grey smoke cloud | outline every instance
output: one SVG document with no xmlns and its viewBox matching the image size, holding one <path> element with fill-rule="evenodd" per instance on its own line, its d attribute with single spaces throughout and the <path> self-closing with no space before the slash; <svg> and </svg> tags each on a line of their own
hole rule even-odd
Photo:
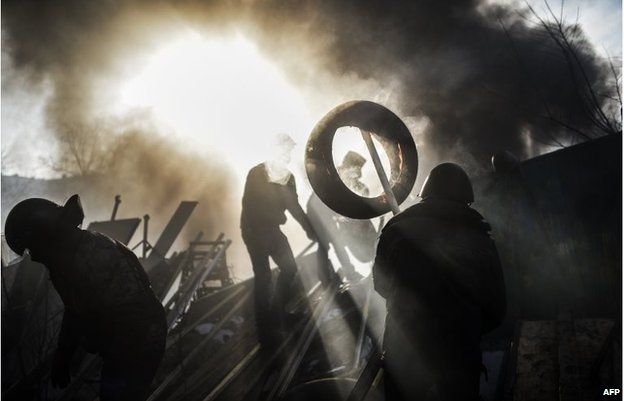
<svg viewBox="0 0 624 401">
<path fill-rule="evenodd" d="M 198 1 L 173 2 L 119 1 L 90 2 L 66 0 L 61 2 L 9 1 L 2 4 L 4 44 L 15 68 L 36 79 L 50 79 L 55 89 L 47 110 L 48 122 L 58 131 L 67 120 L 80 119 L 93 113 L 97 76 L 119 70 L 123 74 L 125 56 L 154 48 L 178 27 L 192 25 L 212 35 L 234 28 L 246 30 L 300 85 L 328 84 L 321 78 L 327 74 L 337 77 L 353 75 L 362 80 L 372 80 L 392 89 L 391 102 L 404 117 L 426 117 L 429 123 L 423 141 L 442 156 L 450 149 L 460 149 L 469 155 L 465 159 L 485 163 L 494 151 L 503 148 L 524 156 L 526 132 L 543 139 L 553 132 L 561 139 L 578 139 L 544 117 L 544 104 L 548 104 L 552 113 L 579 129 L 591 130 L 591 123 L 570 80 L 570 72 L 551 40 L 542 30 L 527 22 L 527 12 L 510 6 L 486 4 L 476 0 L 392 2 L 360 1 L 300 1 L 285 3 L 270 1 L 208 2 Z M 608 69 L 581 32 L 576 32 L 575 43 L 589 80 L 598 92 L 607 92 Z"/>
<path fill-rule="evenodd" d="M 479 0 L 365 1 L 208 1 L 193 0 L 177 1 L 100 1 L 64 0 L 52 2 L 7 0 L 2 3 L 3 51 L 10 57 L 10 68 L 34 83 L 45 82 L 52 88 L 44 110 L 47 125 L 58 138 L 73 134 L 68 127 L 90 123 L 99 116 L 99 108 L 106 99 L 106 76 L 128 74 L 135 66 L 127 60 L 141 60 L 181 27 L 192 27 L 211 37 L 235 30 L 242 31 L 283 69 L 291 81 L 305 89 L 314 100 L 329 95 L 349 82 L 368 84 L 353 92 L 372 99 L 381 99 L 406 119 L 423 128 L 417 139 L 425 166 L 444 159 L 464 162 L 472 172 L 483 170 L 493 152 L 506 148 L 521 158 L 531 154 L 526 145 L 527 133 L 547 141 L 549 134 L 569 143 L 579 137 L 544 118 L 544 104 L 556 115 L 582 130 L 592 131 L 592 122 L 570 81 L 570 73 L 561 55 L 543 31 L 527 20 L 527 13 L 513 5 L 487 4 Z M 116 183 L 121 183 L 163 209 L 182 197 L 202 196 L 201 202 L 212 207 L 204 217 L 205 225 L 222 226 L 219 217 L 231 210 L 231 180 L 226 167 L 213 158 L 199 160 L 154 134 L 154 129 L 135 129 L 127 131 L 113 128 L 103 149 L 120 149 L 107 171 Z M 580 30 L 573 37 L 590 84 L 600 93 L 608 93 L 609 66 L 596 53 Z M 191 168 L 203 172 L 188 175 Z M 421 178 L 429 170 L 421 168 Z"/>
</svg>

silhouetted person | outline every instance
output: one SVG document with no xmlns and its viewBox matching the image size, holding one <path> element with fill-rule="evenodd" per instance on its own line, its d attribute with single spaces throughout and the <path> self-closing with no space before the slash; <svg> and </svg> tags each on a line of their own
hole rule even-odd
<svg viewBox="0 0 624 401">
<path fill-rule="evenodd" d="M 255 315 L 258 339 L 263 346 L 274 345 L 278 339 L 280 322 L 285 312 L 284 308 L 290 294 L 290 288 L 297 270 L 295 259 L 287 238 L 280 230 L 280 226 L 286 222 L 286 209 L 298 221 L 310 239 L 315 240 L 314 231 L 298 201 L 295 181 L 294 177 L 287 167 L 295 143 L 288 135 L 282 134 L 275 137 L 274 150 L 275 154 L 271 159 L 252 168 L 247 177 L 242 202 L 241 227 L 242 237 L 250 256 L 254 274 Z M 269 257 L 273 259 L 280 270 L 274 295 L 271 291 L 271 276 Z"/>
<path fill-rule="evenodd" d="M 306 207 L 308 216 L 321 242 L 319 249 L 319 257 L 321 265 L 329 267 L 322 275 L 322 280 L 327 281 L 333 271 L 328 261 L 327 252 L 331 244 L 340 263 L 342 275 L 349 280 L 355 280 L 362 277 L 355 270 L 346 247 L 359 256 L 369 247 L 370 256 L 366 261 L 370 261 L 374 254 L 374 242 L 377 234 L 369 220 L 355 220 L 339 215 L 324 204 L 316 194 L 312 193 Z M 345 184 L 353 191 L 362 196 L 369 196 L 369 190 L 367 186 L 361 182 L 362 168 L 366 162 L 365 158 L 356 152 L 350 151 L 345 155 L 341 164 L 337 169 Z"/>
<path fill-rule="evenodd" d="M 420 194 L 423 200 L 391 219 L 382 231 L 373 271 L 375 290 L 387 300 L 387 315 L 384 339 L 385 361 L 385 387 L 387 400 L 432 400 L 465 401 L 478 400 L 481 363 L 480 339 L 482 335 L 499 325 L 505 313 L 505 293 L 502 272 L 496 247 L 490 236 L 490 227 L 481 215 L 469 206 L 473 201 L 473 190 L 468 176 L 457 164 L 445 163 L 434 168 L 425 182 Z"/>
<path fill-rule="evenodd" d="M 54 356 L 51 377 L 53 386 L 63 388 L 70 382 L 69 365 L 76 348 L 80 346 L 92 353 L 99 353 L 103 359 L 100 395 L 100 400 L 142 400 L 147 397 L 150 385 L 163 355 L 167 329 L 163 307 L 153 293 L 147 276 L 135 255 L 122 244 L 103 235 L 79 229 L 84 216 L 78 195 L 73 195 L 63 207 L 45 199 L 31 198 L 18 203 L 9 213 L 5 227 L 5 237 L 10 248 L 19 255 L 23 255 L 27 250 L 32 260 L 44 264 L 49 271 L 51 281 L 63 301 L 65 308 L 57 349 Z"/>
</svg>

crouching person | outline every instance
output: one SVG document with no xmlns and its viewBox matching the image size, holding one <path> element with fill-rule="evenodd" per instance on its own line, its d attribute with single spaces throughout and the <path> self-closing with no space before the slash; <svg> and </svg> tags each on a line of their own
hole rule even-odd
<svg viewBox="0 0 624 401">
<path fill-rule="evenodd" d="M 154 294 L 147 276 L 135 255 L 122 244 L 103 235 L 79 229 L 84 216 L 78 195 L 73 195 L 63 207 L 45 199 L 33 198 L 20 202 L 10 212 L 5 223 L 5 235 L 7 243 L 14 252 L 22 256 L 27 250 L 32 260 L 44 264 L 49 272 L 51 281 L 63 301 L 65 308 L 58 346 L 54 357 L 51 376 L 54 387 L 66 387 L 70 381 L 69 364 L 77 347 L 81 346 L 91 353 L 99 353 L 103 359 L 100 394 L 100 400 L 144 400 L 149 394 L 150 385 L 164 353 L 167 328 L 163 307 Z"/>
</svg>

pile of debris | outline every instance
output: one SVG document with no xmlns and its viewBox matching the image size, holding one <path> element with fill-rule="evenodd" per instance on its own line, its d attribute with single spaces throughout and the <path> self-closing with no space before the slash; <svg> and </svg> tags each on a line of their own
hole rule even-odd
<svg viewBox="0 0 624 401">
<path fill-rule="evenodd" d="M 83 353 L 75 358 L 73 365 L 75 378 L 69 387 L 61 391 L 52 389 L 49 382 L 49 371 L 63 315 L 63 303 L 51 284 L 46 267 L 30 260 L 28 256 L 21 258 L 4 251 L 5 246 L 3 238 L 2 280 L 2 395 L 8 399 L 89 399 L 88 392 L 95 394 L 100 361 L 96 356 Z M 153 246 L 147 239 L 149 215 L 139 218 L 116 219 L 120 198 L 116 197 L 111 220 L 91 223 L 86 229 L 103 233 L 127 245 L 143 220 L 143 238 L 134 248 L 142 246 L 140 261 L 150 277 L 156 294 L 166 306 L 169 328 L 175 328 L 192 304 L 215 293 L 234 285 L 227 263 L 226 252 L 231 242 L 222 234 L 212 241 L 202 241 L 203 234 L 199 232 L 184 252 L 174 253 L 170 258 L 166 256 L 196 207 L 198 202 L 181 202 L 177 209 Z"/>
</svg>

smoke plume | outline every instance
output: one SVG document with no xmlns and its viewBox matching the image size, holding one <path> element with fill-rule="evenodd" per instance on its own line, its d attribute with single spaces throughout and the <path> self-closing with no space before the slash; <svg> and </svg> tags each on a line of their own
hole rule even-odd
<svg viewBox="0 0 624 401">
<path fill-rule="evenodd" d="M 513 6 L 489 5 L 477 0 L 392 2 L 330 1 L 326 2 L 298 1 L 285 3 L 273 1 L 207 2 L 200 1 L 168 2 L 119 1 L 92 2 L 65 0 L 61 2 L 7 1 L 2 6 L 5 47 L 16 68 L 36 78 L 52 80 L 54 91 L 48 109 L 49 123 L 59 131 L 68 119 L 83 119 L 93 113 L 98 77 L 111 70 L 123 69 L 121 61 L 125 55 L 152 48 L 178 26 L 192 25 L 209 33 L 236 28 L 250 32 L 266 52 L 274 57 L 299 84 L 315 87 L 319 93 L 330 92 L 329 83 L 321 77 L 328 75 L 338 78 L 351 75 L 363 80 L 372 80 L 392 91 L 389 101 L 403 117 L 425 118 L 428 124 L 421 141 L 443 156 L 459 149 L 467 154 L 466 158 L 483 164 L 495 150 L 507 149 L 523 157 L 527 134 L 542 142 L 554 143 L 550 138 L 579 139 L 552 120 L 557 119 L 582 131 L 592 131 L 592 117 L 583 103 L 563 54 L 542 28 L 528 22 L 527 11 Z M 608 70 L 585 39 L 583 33 L 577 29 L 568 31 L 588 82 L 598 94 L 607 92 Z"/>
<path fill-rule="evenodd" d="M 579 70 L 570 69 L 562 52 L 540 26 L 530 22 L 531 14 L 515 5 L 491 5 L 479 0 L 365 1 L 256 1 L 250 0 L 228 1 L 98 1 L 66 0 L 47 2 L 28 0 L 2 2 L 3 51 L 11 58 L 11 67 L 35 82 L 48 82 L 52 93 L 46 107 L 47 124 L 63 143 L 77 142 L 85 130 L 71 128 L 92 125 L 106 96 L 107 76 L 128 74 L 134 67 L 123 60 L 145 56 L 178 28 L 192 26 L 209 36 L 233 30 L 243 31 L 288 74 L 290 79 L 309 93 L 311 98 L 330 96 L 350 81 L 371 83 L 364 92 L 350 91 L 373 100 L 382 99 L 402 117 L 423 128 L 417 138 L 420 153 L 429 164 L 443 159 L 465 162 L 473 172 L 486 166 L 492 153 L 505 148 L 521 158 L 531 154 L 526 137 L 545 143 L 572 142 L 583 138 L 553 121 L 560 120 L 579 131 L 593 133 L 595 119 L 572 80 Z M 210 205 L 206 223 L 215 225 L 230 201 L 227 170 L 221 164 L 186 153 L 149 130 L 134 128 L 130 130 L 110 129 L 93 152 L 116 152 L 105 170 L 114 183 L 122 184 L 154 206 L 168 207 L 177 194 L 201 195 L 205 204 Z M 588 85 L 598 93 L 608 93 L 609 71 L 578 28 L 568 31 Z"/>
</svg>

